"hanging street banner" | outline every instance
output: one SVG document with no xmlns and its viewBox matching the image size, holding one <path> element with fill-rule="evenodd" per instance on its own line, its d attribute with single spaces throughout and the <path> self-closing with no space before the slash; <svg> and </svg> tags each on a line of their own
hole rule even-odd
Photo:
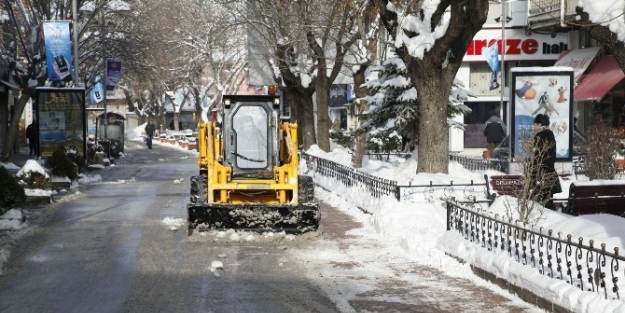
<svg viewBox="0 0 625 313">
<path fill-rule="evenodd" d="M 493 43 L 482 51 L 484 57 L 492 71 L 491 79 L 490 84 L 490 90 L 493 90 L 499 88 L 500 84 L 498 83 L 497 78 L 500 68 L 499 51 L 497 43 Z"/>
<path fill-rule="evenodd" d="M 98 82 L 94 84 L 94 85 L 90 91 L 90 103 L 93 104 L 97 104 L 103 101 L 103 90 L 102 83 L 98 81 Z"/>
<path fill-rule="evenodd" d="M 38 87 L 36 90 L 36 100 L 34 103 L 34 108 L 37 115 L 37 121 L 40 152 L 42 157 L 50 157 L 56 149 L 63 147 L 74 150 L 85 159 L 86 157 L 86 140 L 85 89 L 81 88 L 62 88 Z"/>
<path fill-rule="evenodd" d="M 70 21 L 49 21 L 43 23 L 43 28 L 47 66 L 48 78 L 51 81 L 64 81 L 71 80 L 73 73 L 72 63 L 73 64 L 70 29 Z"/>
<path fill-rule="evenodd" d="M 122 61 L 117 59 L 113 60 L 114 59 L 108 59 L 106 65 L 106 89 L 107 95 L 114 95 L 114 90 L 118 82 L 120 81 L 121 77 L 122 65 Z"/>
</svg>

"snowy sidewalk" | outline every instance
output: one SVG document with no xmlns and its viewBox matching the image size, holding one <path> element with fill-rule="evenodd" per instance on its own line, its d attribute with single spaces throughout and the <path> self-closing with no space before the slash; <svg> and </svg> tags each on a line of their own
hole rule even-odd
<svg viewBox="0 0 625 313">
<path fill-rule="evenodd" d="M 448 276 L 442 271 L 429 266 L 418 264 L 406 258 L 397 257 L 388 243 L 380 239 L 373 233 L 367 233 L 362 222 L 336 208 L 326 203 L 322 203 L 321 229 L 323 238 L 314 251 L 296 251 L 295 257 L 308 262 L 309 276 L 319 282 L 333 300 L 345 311 L 366 312 L 543 312 L 538 308 L 530 305 L 511 295 L 506 291 L 488 283 L 476 284 L 474 280 Z"/>
</svg>

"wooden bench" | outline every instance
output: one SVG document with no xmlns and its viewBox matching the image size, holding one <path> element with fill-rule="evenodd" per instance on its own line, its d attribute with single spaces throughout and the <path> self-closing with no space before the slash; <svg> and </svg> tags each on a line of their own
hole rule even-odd
<svg viewBox="0 0 625 313">
<path fill-rule="evenodd" d="M 619 181 L 603 180 L 605 181 L 577 182 L 570 183 L 568 198 L 553 198 L 556 208 L 567 214 L 574 215 L 600 214 L 599 213 L 616 215 L 625 217 L 625 181 Z M 497 175 L 490 177 L 489 181 L 493 197 L 504 195 L 518 197 L 521 193 L 524 182 L 522 175 Z M 570 179 L 570 174 L 559 175 L 561 179 L 566 180 Z"/>
<path fill-rule="evenodd" d="M 567 200 L 567 205 L 561 210 L 565 213 L 573 215 L 600 214 L 599 213 L 618 215 L 616 216 L 625 216 L 625 181 L 592 181 L 588 182 L 576 182 L 571 184 L 569 191 L 569 196 Z"/>
</svg>

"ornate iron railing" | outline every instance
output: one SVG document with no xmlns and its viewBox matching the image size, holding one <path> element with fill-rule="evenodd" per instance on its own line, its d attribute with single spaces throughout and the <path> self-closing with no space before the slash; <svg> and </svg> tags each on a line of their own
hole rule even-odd
<svg viewBox="0 0 625 313">
<path fill-rule="evenodd" d="M 481 157 L 469 156 L 452 153 L 449 156 L 450 161 L 454 161 L 459 163 L 468 170 L 473 171 L 498 170 L 496 171 L 506 172 L 509 165 L 508 161 L 504 160 L 494 159 L 485 159 Z"/>
<path fill-rule="evenodd" d="M 409 199 L 415 195 L 421 194 L 427 201 L 432 202 L 437 199 L 444 198 L 462 198 L 464 202 L 482 203 L 484 202 L 489 203 L 494 199 L 494 195 L 491 194 L 487 175 L 484 175 L 484 183 L 478 183 L 472 180 L 468 183 L 456 183 L 452 180 L 449 184 L 435 184 L 432 182 L 426 185 L 397 185 L 396 197 L 398 201 L 405 199 Z M 483 198 L 477 198 L 482 194 Z"/>
<path fill-rule="evenodd" d="M 435 184 L 432 182 L 426 185 L 399 185 L 395 180 L 385 179 L 370 174 L 364 173 L 353 168 L 342 165 L 332 161 L 305 154 L 301 155 L 311 169 L 321 175 L 335 179 L 341 182 L 348 187 L 363 186 L 373 197 L 378 198 L 382 196 L 393 196 L 399 201 L 409 199 L 417 195 L 423 195 L 424 199 L 431 202 L 437 199 L 450 197 L 461 198 L 468 202 L 479 203 L 484 203 L 493 199 L 486 174 L 484 183 L 477 183 L 471 180 L 469 183 L 456 183 L 452 181 L 448 184 Z M 479 195 L 484 195 L 484 198 L 478 198 Z"/>
<path fill-rule="evenodd" d="M 380 160 L 389 161 L 391 157 L 396 157 L 402 159 L 408 159 L 411 157 L 412 153 L 408 152 L 402 152 L 398 151 L 390 152 L 381 152 L 369 151 L 365 151 L 362 156 L 366 156 L 370 158 Z"/>
<path fill-rule="evenodd" d="M 605 243 L 595 248 L 595 242 L 590 240 L 584 245 L 584 238 L 579 237 L 576 242 L 570 234 L 563 239 L 560 234 L 554 235 L 552 230 L 536 229 L 520 226 L 515 223 L 503 221 L 497 216 L 490 216 L 478 209 L 472 208 L 465 203 L 447 199 L 447 230 L 458 231 L 465 239 L 493 252 L 498 251 L 505 252 L 519 263 L 536 268 L 541 274 L 564 281 L 583 290 L 596 292 L 604 295 L 605 299 L 620 299 L 620 289 L 624 287 L 625 281 L 625 273 L 621 268 L 625 258 L 619 254 L 619 249 L 615 247 L 613 253 L 607 251 Z"/>
<path fill-rule="evenodd" d="M 364 173 L 349 167 L 325 159 L 303 154 L 302 156 L 313 170 L 321 175 L 333 178 L 341 182 L 347 187 L 362 186 L 374 197 L 377 198 L 390 195 L 396 196 L 396 189 L 397 182 L 392 180 L 381 178 L 370 174 Z"/>
</svg>

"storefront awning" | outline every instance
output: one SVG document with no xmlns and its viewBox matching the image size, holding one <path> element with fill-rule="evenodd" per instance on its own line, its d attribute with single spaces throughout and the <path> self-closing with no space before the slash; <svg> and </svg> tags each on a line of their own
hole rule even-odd
<svg viewBox="0 0 625 313">
<path fill-rule="evenodd" d="M 625 78 L 625 74 L 614 57 L 610 55 L 601 57 L 585 76 L 581 82 L 577 86 L 574 91 L 574 101 L 599 101 L 617 84 Z"/>
<path fill-rule="evenodd" d="M 588 67 L 593 61 L 595 59 L 601 48 L 599 47 L 591 47 L 593 48 L 588 48 L 563 51 L 560 55 L 554 66 L 566 66 L 574 68 L 574 83 L 577 84 L 585 71 L 586 71 Z"/>
</svg>

